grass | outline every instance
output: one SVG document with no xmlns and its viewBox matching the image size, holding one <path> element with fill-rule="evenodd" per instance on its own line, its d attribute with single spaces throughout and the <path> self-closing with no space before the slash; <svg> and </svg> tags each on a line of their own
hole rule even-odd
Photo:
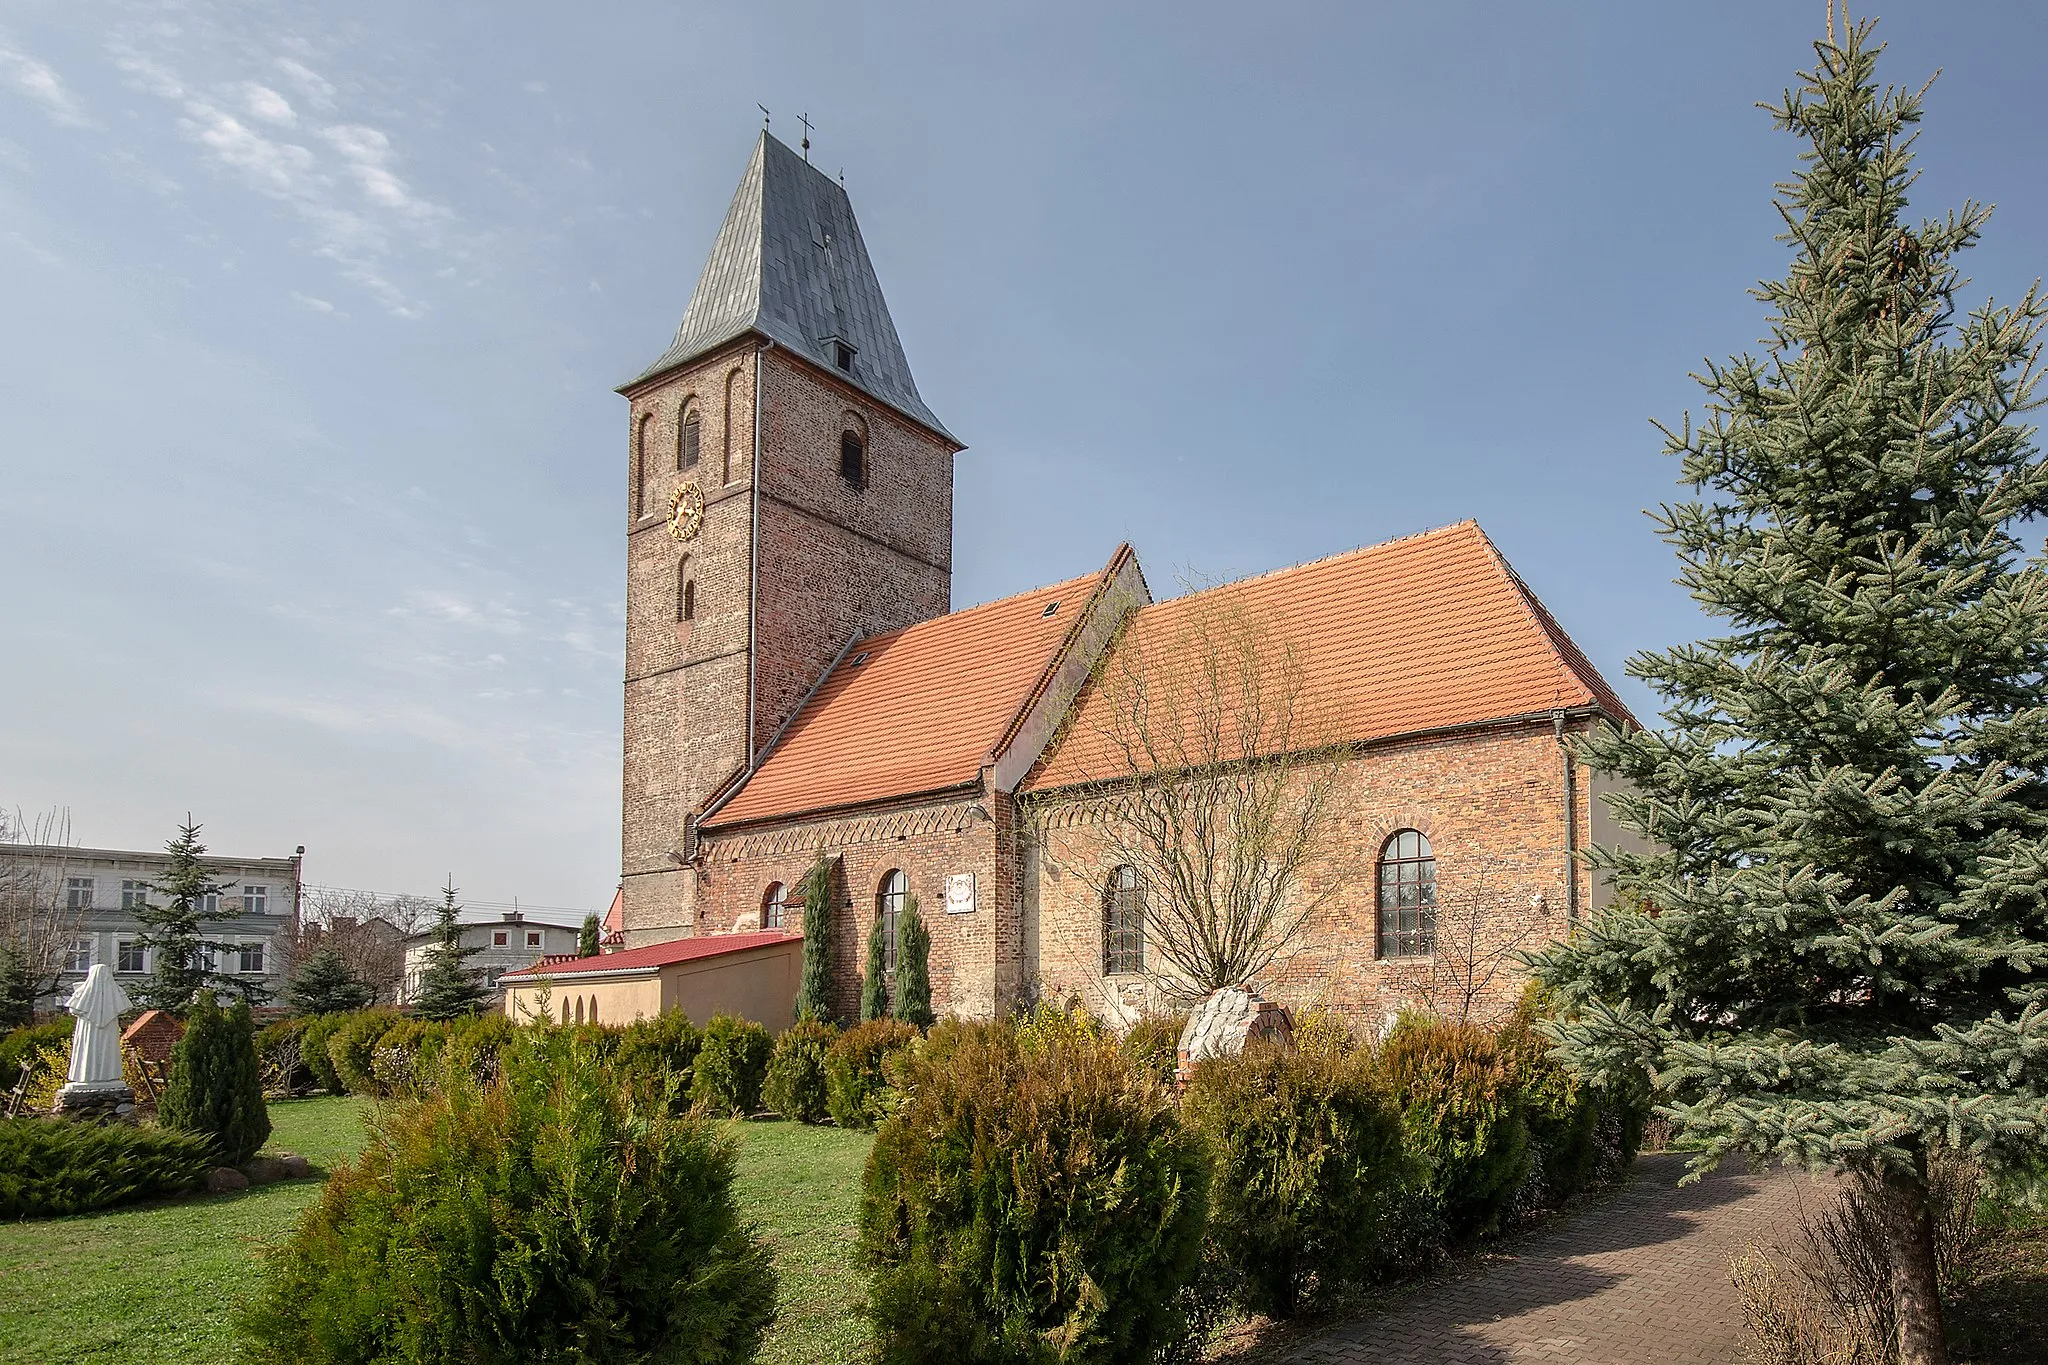
<svg viewBox="0 0 2048 1365">
<path fill-rule="evenodd" d="M 298 1215 L 319 1196 L 317 1181 L 280 1183 L 232 1195 L 155 1204 L 69 1218 L 0 1225 L 0 1362 L 69 1365 L 116 1360 L 137 1365 L 210 1365 L 237 1357 L 235 1318 L 259 1284 L 261 1250 L 285 1238 Z M 865 1337 L 853 1310 L 865 1288 L 851 1252 L 861 1171 L 872 1139 L 868 1134 L 774 1122 L 733 1124 L 740 1146 L 739 1199 L 775 1252 L 781 1278 L 779 1317 L 758 1358 L 761 1365 L 807 1365 L 855 1358 Z M 355 1153 L 363 1139 L 364 1101 L 327 1097 L 272 1103 L 273 1133 L 267 1150 L 296 1150 L 323 1168 Z"/>
<path fill-rule="evenodd" d="M 234 1317 L 257 1283 L 259 1250 L 282 1237 L 298 1214 L 318 1197 L 318 1181 L 278 1183 L 232 1195 L 139 1206 L 68 1218 L 0 1225 L 0 1280 L 10 1287 L 0 1299 L 0 1361 L 61 1365 L 112 1360 L 148 1365 L 232 1359 L 235 1348 Z M 332 1165 L 357 1149 L 362 1139 L 362 1101 L 333 1097 L 275 1103 L 271 1107 L 273 1131 L 267 1150 L 300 1152 L 318 1166 Z"/>
</svg>

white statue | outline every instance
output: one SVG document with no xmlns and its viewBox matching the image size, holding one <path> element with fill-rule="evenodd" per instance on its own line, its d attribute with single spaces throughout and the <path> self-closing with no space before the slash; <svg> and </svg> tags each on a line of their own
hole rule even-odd
<svg viewBox="0 0 2048 1365">
<path fill-rule="evenodd" d="M 66 1090 L 124 1090 L 119 1017 L 130 1005 L 130 1000 L 105 963 L 95 963 L 67 1001 L 66 1010 L 76 1018 Z"/>
</svg>

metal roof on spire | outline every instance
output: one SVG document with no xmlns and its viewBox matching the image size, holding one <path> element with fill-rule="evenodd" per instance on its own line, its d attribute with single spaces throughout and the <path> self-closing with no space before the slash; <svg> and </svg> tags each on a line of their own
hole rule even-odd
<svg viewBox="0 0 2048 1365">
<path fill-rule="evenodd" d="M 750 333 L 760 333 L 942 436 L 953 439 L 919 396 L 844 188 L 763 129 L 671 346 L 658 360 L 621 388 L 622 392 Z"/>
</svg>

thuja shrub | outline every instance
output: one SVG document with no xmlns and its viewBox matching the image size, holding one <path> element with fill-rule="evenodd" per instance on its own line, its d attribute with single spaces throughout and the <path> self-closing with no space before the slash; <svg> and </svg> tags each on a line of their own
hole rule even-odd
<svg viewBox="0 0 2048 1365">
<path fill-rule="evenodd" d="M 770 1252 L 740 1219 L 734 1195 L 735 1145 L 704 1118 L 676 1114 L 574 1040 L 522 1039 L 501 1053 L 502 1082 L 485 1086 L 461 1078 L 395 1103 L 375 1121 L 363 1155 L 337 1172 L 288 1242 L 270 1257 L 265 1285 L 245 1323 L 256 1360 L 294 1365 L 507 1365 L 532 1361 L 665 1362 L 713 1365 L 750 1360 L 774 1311 L 775 1281 Z"/>
<path fill-rule="evenodd" d="M 1208 1169 L 1199 1140 L 1181 1125 L 1169 1089 L 1126 1058 L 1112 1039 L 1075 1032 L 1043 1036 L 1027 1047 L 1012 1023 L 976 1023 L 951 1028 L 939 1048 L 907 1054 L 899 1061 L 904 1099 L 881 1127 L 865 1168 L 861 1207 L 861 1249 L 873 1272 L 867 1312 L 874 1326 L 876 1358 L 885 1365 L 919 1362 L 1057 1362 L 1062 1365 L 1149 1361 L 1182 1331 L 1177 1294 L 1198 1264 L 1207 1203 Z"/>
<path fill-rule="evenodd" d="M 314 1085 L 337 1095 L 347 1093 L 336 1069 L 329 1049 L 334 1033 L 354 1015 L 337 1013 L 315 1016 L 308 1020 L 300 1039 L 301 1061 L 311 1076 Z"/>
<path fill-rule="evenodd" d="M 784 1118 L 810 1124 L 821 1123 L 828 1114 L 825 1064 L 826 1052 L 839 1033 L 834 1026 L 808 1017 L 798 1020 L 777 1038 L 762 1092 L 766 1104 Z"/>
<path fill-rule="evenodd" d="M 1261 1041 L 1236 1055 L 1205 1060 L 1194 1069 L 1183 1103 L 1184 1118 L 1207 1142 L 1214 1169 L 1209 1234 L 1245 1307 L 1281 1319 L 1344 1284 L 1363 1281 L 1386 1261 L 1381 1247 L 1402 1201 L 1408 1198 L 1419 1174 L 1405 1150 L 1401 1106 L 1366 1054 L 1330 1045 L 1290 1049 Z"/>
<path fill-rule="evenodd" d="M 271 1125 L 261 1086 L 251 1011 L 246 1000 L 238 1000 L 228 1011 L 219 1010 L 212 991 L 198 991 L 186 1016 L 186 1029 L 173 1050 L 168 1077 L 158 1109 L 159 1126 L 199 1134 L 211 1140 L 219 1160 L 236 1166 L 250 1159 L 269 1136 Z"/>
<path fill-rule="evenodd" d="M 0 1037 L 0 1091 L 10 1091 L 17 1083 L 28 1064 L 47 1048 L 68 1045 L 75 1027 L 74 1020 L 63 1019 L 14 1029 Z"/>
<path fill-rule="evenodd" d="M 919 1039 L 918 1031 L 906 1022 L 885 1018 L 863 1022 L 847 1030 L 828 1046 L 825 1061 L 828 1113 L 841 1128 L 872 1130 L 885 1118 L 895 1098 L 885 1066 L 891 1058 L 910 1049 Z"/>
<path fill-rule="evenodd" d="M 186 1192 L 196 1187 L 216 1160 L 212 1140 L 204 1134 L 118 1123 L 91 1123 L 36 1117 L 0 1121 L 0 1220 L 76 1214 L 139 1200 Z"/>
<path fill-rule="evenodd" d="M 1163 1081 L 1172 1081 L 1177 1070 L 1179 1038 L 1186 1025 L 1186 1016 L 1169 1014 L 1149 1015 L 1140 1018 L 1123 1036 L 1122 1047 L 1135 1065 L 1154 1074 Z"/>
<path fill-rule="evenodd" d="M 388 1097 L 409 1089 L 424 1079 L 422 1063 L 432 1041 L 436 1051 L 448 1025 L 414 1017 L 404 1017 L 393 1022 L 379 1034 L 370 1050 L 368 1070 L 371 1081 L 371 1093 L 381 1097 Z"/>
<path fill-rule="evenodd" d="M 1530 1153 L 1529 1170 L 1516 1201 L 1530 1210 L 1556 1209 L 1606 1174 L 1600 1132 L 1602 1106 L 1598 1092 L 1580 1076 L 1548 1055 L 1552 1044 L 1537 1028 L 1542 1005 L 1531 989 L 1495 1038 L 1522 1098 Z"/>
<path fill-rule="evenodd" d="M 614 1055 L 615 1065 L 625 1073 L 650 1078 L 666 1075 L 680 1079 L 679 1102 L 687 1106 L 694 1064 L 702 1043 L 702 1033 L 681 1010 L 672 1011 L 635 1021 L 623 1030 Z"/>
<path fill-rule="evenodd" d="M 396 1012 L 384 1009 L 372 1009 L 345 1016 L 329 1038 L 328 1052 L 339 1080 L 348 1093 L 371 1095 L 376 1093 L 377 1083 L 371 1070 L 375 1047 L 385 1033 L 399 1023 L 400 1017 Z"/>
<path fill-rule="evenodd" d="M 709 1020 L 693 1067 L 692 1103 L 714 1112 L 747 1117 L 761 1107 L 762 1088 L 773 1047 L 772 1039 L 763 1025 L 721 1012 Z"/>
<path fill-rule="evenodd" d="M 1380 1064 L 1401 1102 L 1409 1150 L 1429 1166 L 1425 1188 L 1451 1236 L 1462 1240 L 1496 1231 L 1530 1168 L 1529 1136 L 1524 1103 L 1512 1063 L 1490 1032 L 1477 1026 L 1413 1017 L 1403 1019 L 1380 1050 Z"/>
</svg>

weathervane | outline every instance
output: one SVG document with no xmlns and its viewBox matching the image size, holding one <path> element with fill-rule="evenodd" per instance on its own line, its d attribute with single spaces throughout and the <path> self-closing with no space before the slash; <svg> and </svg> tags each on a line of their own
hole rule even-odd
<svg viewBox="0 0 2048 1365">
<path fill-rule="evenodd" d="M 771 120 L 770 113 L 766 106 L 762 105 L 757 102 L 757 106 L 763 114 L 764 118 L 763 126 L 765 131 L 769 127 Z"/>
</svg>

